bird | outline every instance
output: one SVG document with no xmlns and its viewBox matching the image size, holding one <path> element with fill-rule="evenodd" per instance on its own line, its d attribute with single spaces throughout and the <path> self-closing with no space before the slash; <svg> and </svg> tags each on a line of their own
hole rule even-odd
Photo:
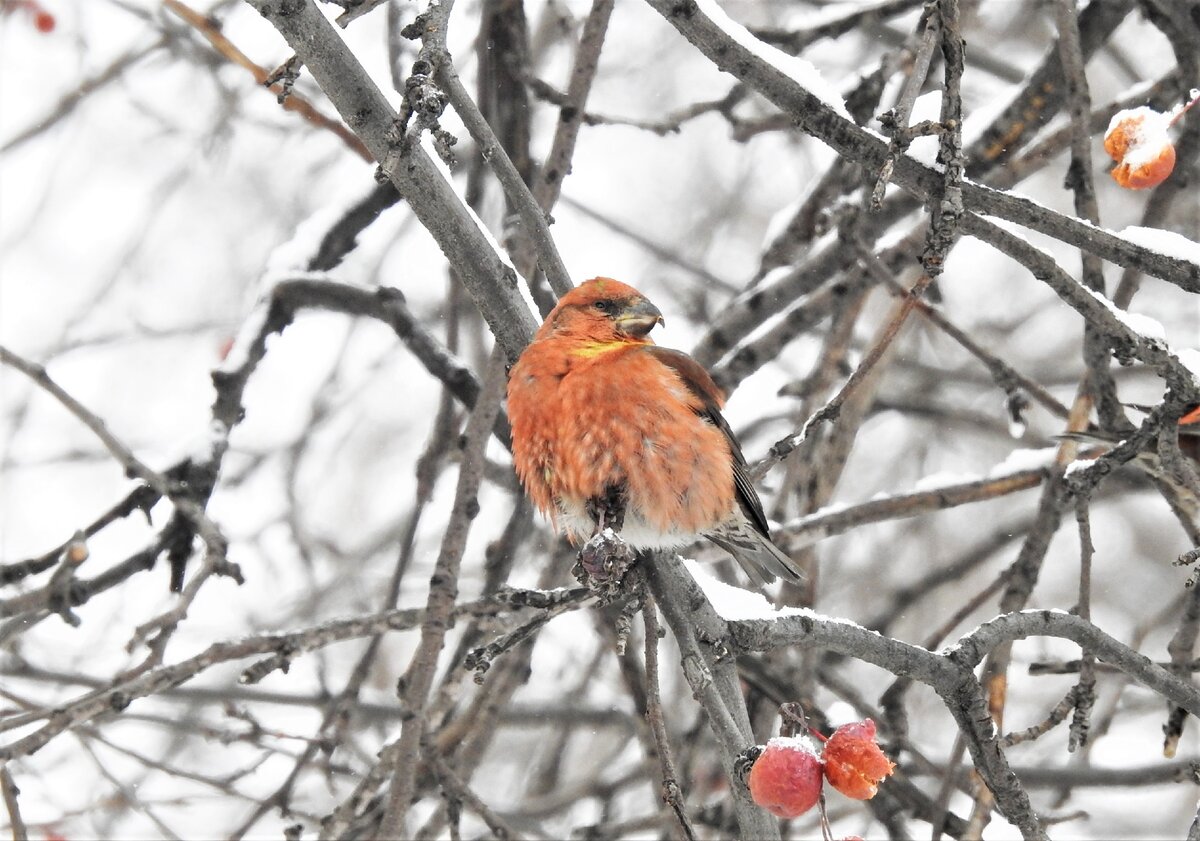
<svg viewBox="0 0 1200 841">
<path fill-rule="evenodd" d="M 507 398 L 516 473 L 534 504 L 577 546 L 611 527 L 633 549 L 673 549 L 705 537 L 729 552 L 755 583 L 768 584 L 778 576 L 793 582 L 804 580 L 794 561 L 772 542 L 768 523 L 737 440 L 721 412 L 725 396 L 702 365 L 683 352 L 655 345 L 648 333 L 665 322 L 659 309 L 635 288 L 609 277 L 593 277 L 563 295 L 508 373 Z"/>
<path fill-rule="evenodd" d="M 1176 425 L 1177 439 L 1182 454 L 1193 462 L 1200 470 L 1200 403 L 1185 405 Z M 1068 433 L 1056 436 L 1059 440 L 1073 440 L 1080 443 L 1112 446 L 1122 440 L 1127 436 L 1092 426 L 1087 429 L 1072 433 Z M 1138 455 L 1141 456 L 1153 456 L 1153 458 L 1139 458 L 1139 465 L 1145 467 L 1156 467 L 1161 470 L 1152 449 Z M 1138 403 L 1126 403 L 1125 406 L 1146 413 L 1151 411 L 1152 407 Z"/>
</svg>

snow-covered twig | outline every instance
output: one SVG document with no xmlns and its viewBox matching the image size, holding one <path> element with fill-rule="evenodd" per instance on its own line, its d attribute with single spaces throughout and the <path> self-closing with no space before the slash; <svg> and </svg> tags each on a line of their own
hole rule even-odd
<svg viewBox="0 0 1200 841">
<path fill-rule="evenodd" d="M 966 481 L 949 482 L 931 487 L 926 486 L 912 492 L 873 499 L 852 506 L 833 505 L 784 524 L 779 531 L 782 544 L 791 552 L 865 524 L 904 518 L 996 498 L 1039 486 L 1046 479 L 1047 467 L 1014 470 L 1014 471 Z"/>
<path fill-rule="evenodd" d="M 837 105 L 841 98 L 832 96 L 814 72 L 801 72 L 785 61 L 777 60 L 743 28 L 723 14 L 712 14 L 713 3 L 677 3 L 672 0 L 647 0 L 664 18 L 708 57 L 794 117 L 803 129 L 846 157 L 876 171 L 887 158 L 887 145 L 881 137 L 854 124 Z M 1060 214 L 1032 200 L 966 180 L 961 185 L 965 219 L 975 213 L 996 216 L 1085 249 L 1103 259 L 1159 277 L 1190 291 L 1200 290 L 1200 265 L 1144 248 L 1082 220 Z M 938 195 L 944 175 L 907 156 L 897 161 L 893 181 L 925 202 Z"/>
<path fill-rule="evenodd" d="M 667 552 L 654 552 L 647 567 L 647 582 L 680 649 L 682 668 L 695 697 L 707 714 L 710 726 L 719 745 L 722 763 L 728 779 L 736 780 L 734 766 L 741 751 L 755 743 L 738 678 L 735 659 L 728 647 L 729 624 L 715 611 L 695 580 L 683 567 L 678 557 Z M 731 790 L 741 838 L 779 839 L 779 822 L 752 802 L 745 787 L 733 783 Z"/>
<path fill-rule="evenodd" d="M 535 328 L 533 316 L 516 288 L 517 279 L 423 149 L 418 144 L 409 144 L 401 158 L 389 137 L 397 114 L 312 0 L 281 5 L 267 0 L 248 0 L 284 36 L 351 128 L 358 134 L 425 227 L 432 233 L 510 359 L 515 359 L 528 342 Z"/>
</svg>

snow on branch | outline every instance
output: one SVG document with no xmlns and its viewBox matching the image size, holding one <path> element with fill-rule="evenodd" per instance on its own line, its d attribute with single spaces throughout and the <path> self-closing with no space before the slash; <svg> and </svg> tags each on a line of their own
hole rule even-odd
<svg viewBox="0 0 1200 841">
<path fill-rule="evenodd" d="M 517 289 L 517 277 L 483 231 L 419 143 L 397 144 L 393 131 L 397 114 L 313 0 L 285 3 L 268 0 L 248 0 L 253 7 L 277 28 L 302 60 L 349 126 L 357 133 L 425 227 L 431 233 L 459 276 L 509 358 L 514 360 L 527 343 L 536 326 L 533 316 Z"/>
<path fill-rule="evenodd" d="M 782 544 L 792 553 L 828 538 L 866 524 L 906 518 L 999 497 L 1036 487 L 1045 480 L 1055 451 L 1051 448 L 1046 450 L 1021 450 L 1015 452 L 1034 455 L 1037 464 L 1027 464 L 1024 459 L 1011 465 L 1007 462 L 996 469 L 989 476 L 948 482 L 938 476 L 932 485 L 922 482 L 911 492 L 879 497 L 855 505 L 831 504 L 803 517 L 788 522 L 780 530 Z"/>
<path fill-rule="evenodd" d="M 712 0 L 700 4 L 694 0 L 647 0 L 667 21 L 720 68 L 738 78 L 796 119 L 801 128 L 842 155 L 875 172 L 888 161 L 889 145 L 883 137 L 856 124 L 826 100 L 820 89 L 810 89 L 801 81 L 813 83 L 811 75 L 799 74 L 800 80 L 761 54 L 757 41 L 750 46 L 729 30 L 726 15 L 711 16 Z M 1200 265 L 1143 246 L 1077 218 L 1060 214 L 1030 199 L 966 180 L 961 185 L 966 218 L 976 214 L 992 215 L 1048 235 L 1124 267 L 1133 268 L 1175 284 L 1188 291 L 1200 291 Z M 893 181 L 924 201 L 938 195 L 943 174 L 906 155 L 896 160 Z"/>
</svg>

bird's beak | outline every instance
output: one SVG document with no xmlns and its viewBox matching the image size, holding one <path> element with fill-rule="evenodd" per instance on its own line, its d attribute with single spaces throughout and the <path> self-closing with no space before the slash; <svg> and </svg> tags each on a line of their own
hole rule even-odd
<svg viewBox="0 0 1200 841">
<path fill-rule="evenodd" d="M 636 302 L 624 308 L 614 321 L 618 330 L 624 334 L 640 338 L 646 336 L 656 325 L 665 324 L 662 314 L 655 306 L 643 297 Z"/>
</svg>

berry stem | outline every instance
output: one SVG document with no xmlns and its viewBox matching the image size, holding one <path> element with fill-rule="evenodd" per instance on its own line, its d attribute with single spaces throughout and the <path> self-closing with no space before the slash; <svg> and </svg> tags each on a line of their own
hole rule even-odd
<svg viewBox="0 0 1200 841">
<path fill-rule="evenodd" d="M 780 735 L 789 737 L 793 736 L 798 732 L 803 732 L 811 729 L 808 724 L 807 718 L 802 705 L 797 702 L 784 702 L 779 708 L 781 719 Z"/>
<path fill-rule="evenodd" d="M 1200 89 L 1193 89 L 1188 93 L 1192 97 L 1190 101 L 1174 110 L 1168 125 L 1173 126 L 1177 122 L 1194 106 L 1200 101 Z"/>
</svg>

